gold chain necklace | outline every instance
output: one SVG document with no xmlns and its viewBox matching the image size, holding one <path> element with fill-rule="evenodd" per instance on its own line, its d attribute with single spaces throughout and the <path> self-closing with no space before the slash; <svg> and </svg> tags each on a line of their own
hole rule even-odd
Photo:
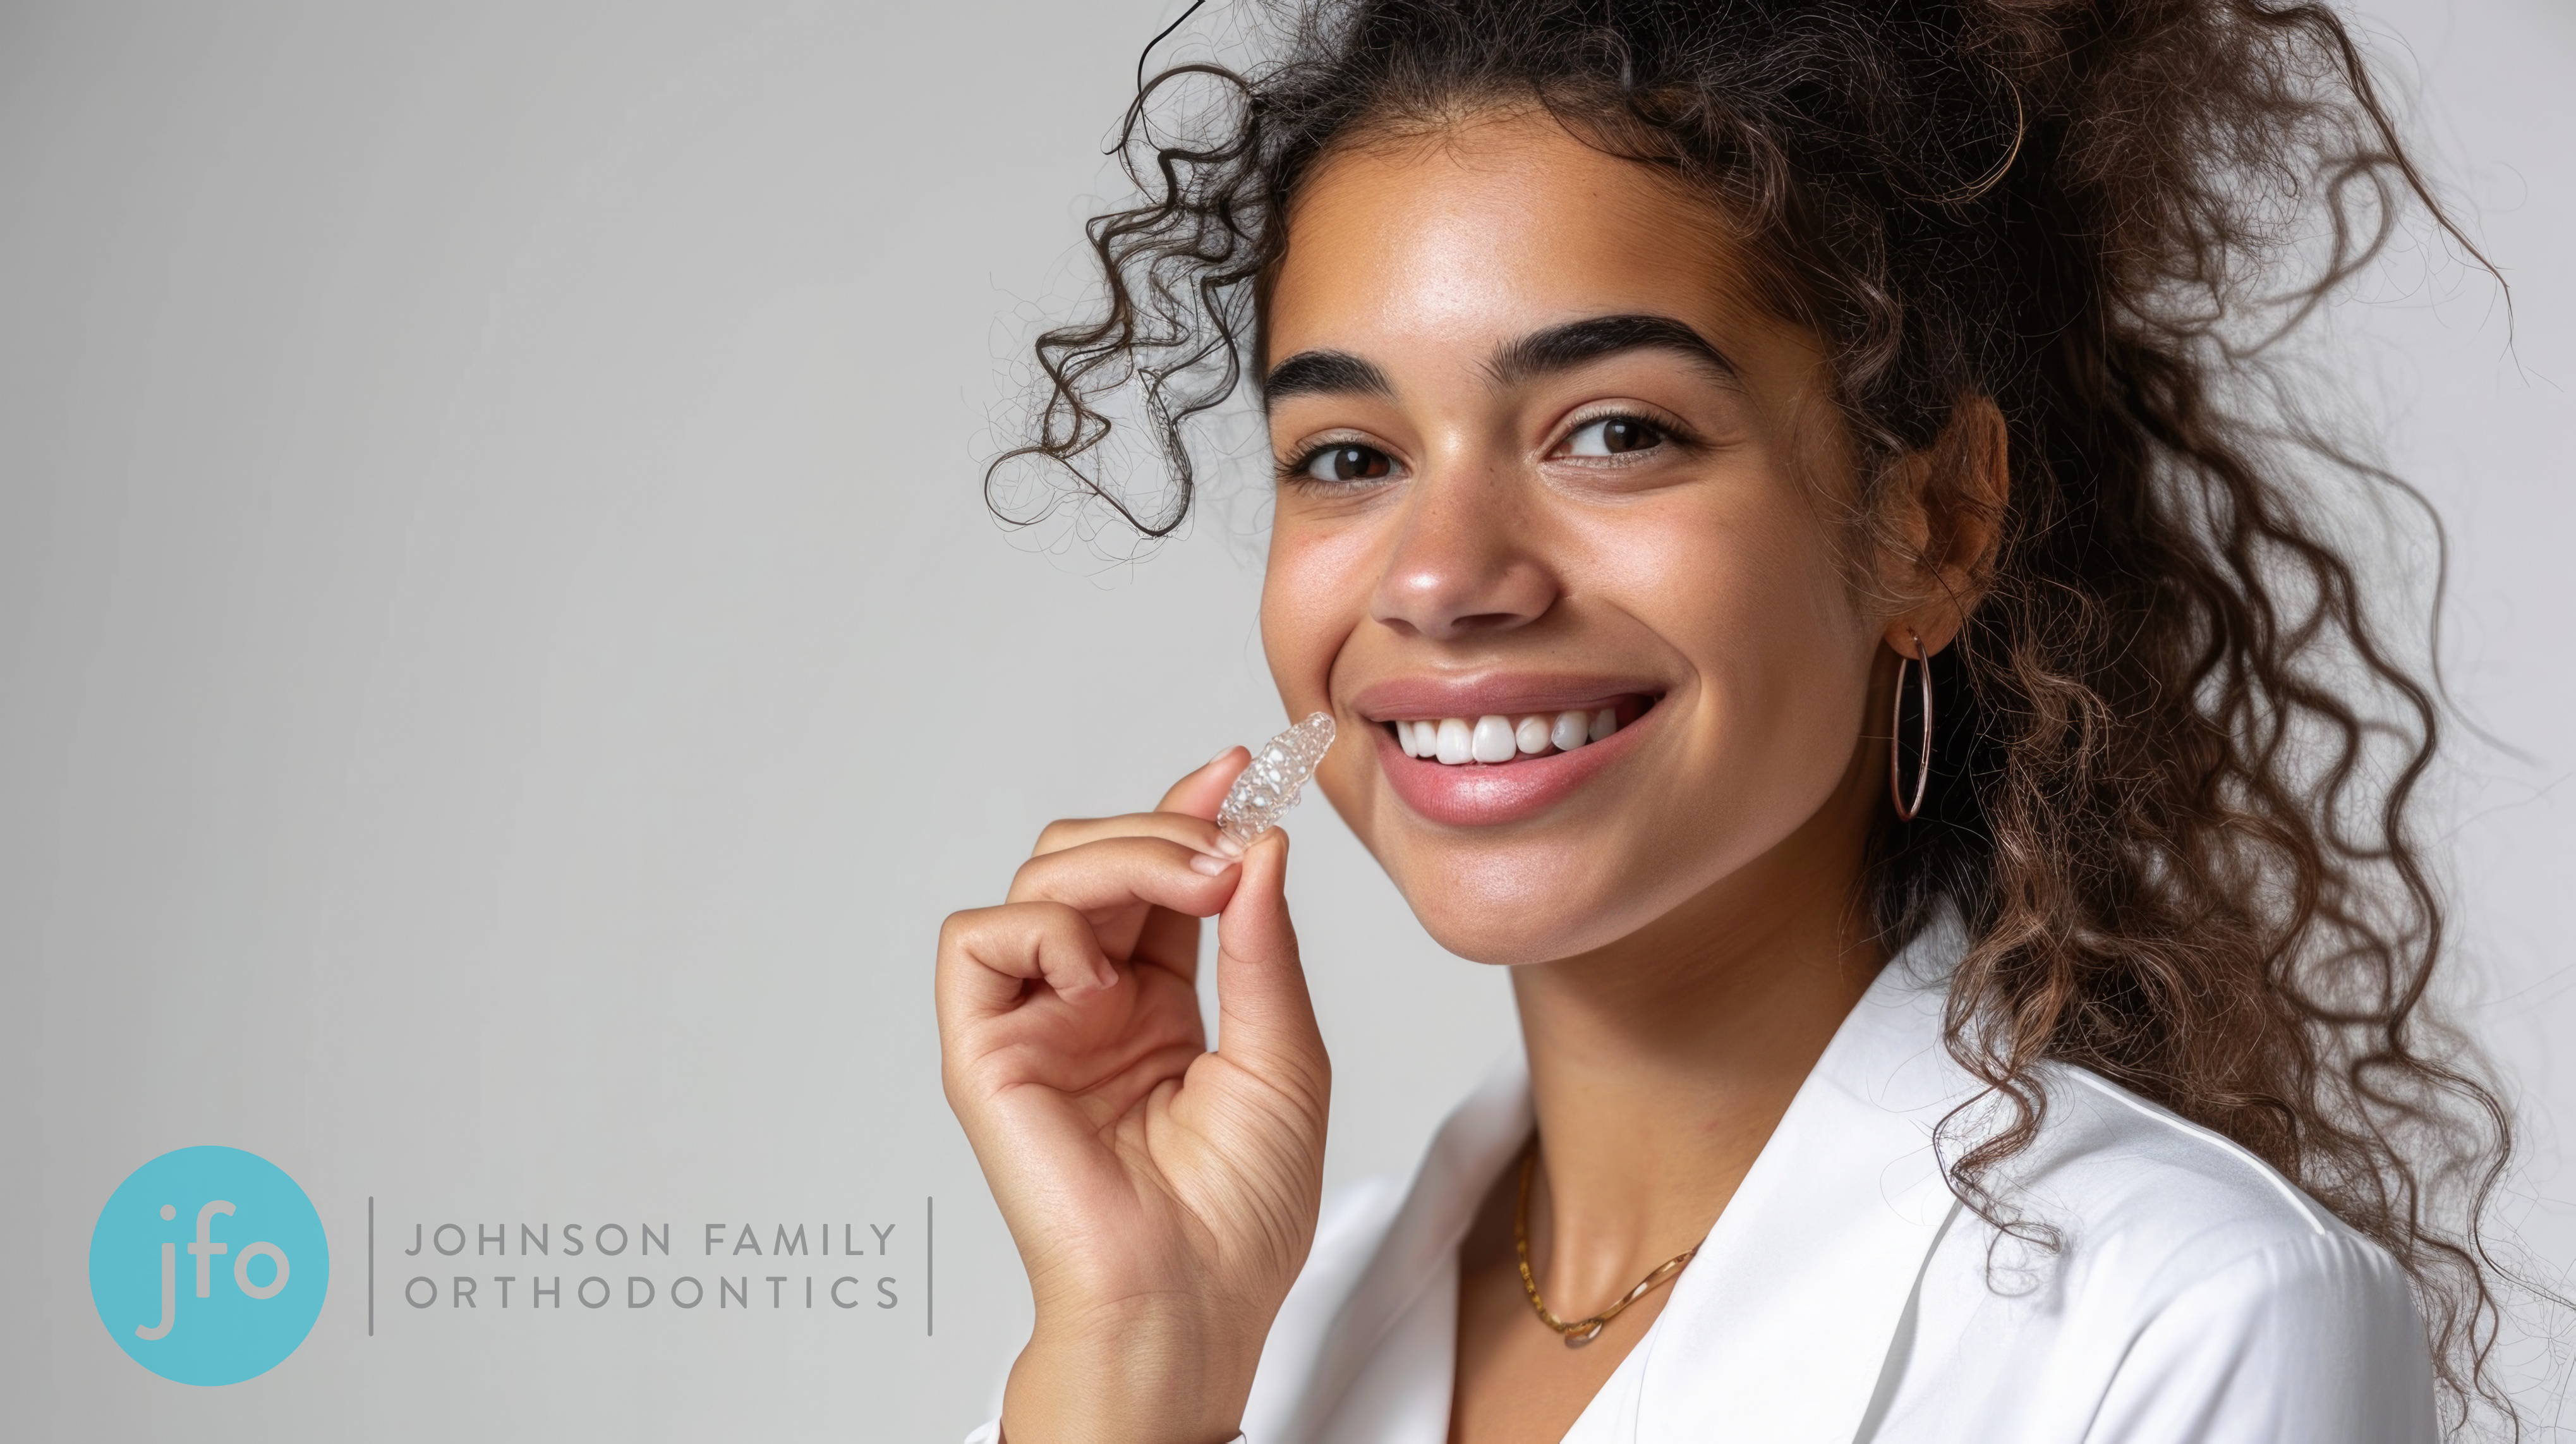
<svg viewBox="0 0 2576 1444">
<path fill-rule="evenodd" d="M 1625 1296 L 1595 1316 L 1575 1321 L 1561 1320 L 1546 1307 L 1530 1265 L 1527 1222 L 1532 1181 L 1537 1157 L 1535 1139 L 1521 1162 L 1515 1217 L 1515 1237 L 1519 1271 L 1529 1303 L 1541 1321 L 1559 1334 L 1569 1348 L 1580 1347 L 1595 1340 L 1607 1323 L 1648 1294 L 1677 1275 L 1696 1253 L 1696 1245 L 1656 1267 Z"/>
</svg>

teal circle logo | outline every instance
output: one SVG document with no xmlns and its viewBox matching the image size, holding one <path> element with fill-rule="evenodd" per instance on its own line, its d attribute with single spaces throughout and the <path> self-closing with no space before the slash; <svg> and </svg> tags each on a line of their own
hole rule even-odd
<svg viewBox="0 0 2576 1444">
<path fill-rule="evenodd" d="M 134 1171 L 110 1196 L 93 1231 L 88 1267 L 94 1303 L 107 1330 L 125 1352 L 151 1372 L 180 1383 L 210 1386 L 236 1383 L 261 1375 L 288 1357 L 308 1335 L 322 1306 L 330 1276 L 327 1240 L 317 1212 L 300 1186 L 286 1173 L 254 1154 L 223 1146 L 197 1146 L 165 1153 Z"/>
</svg>

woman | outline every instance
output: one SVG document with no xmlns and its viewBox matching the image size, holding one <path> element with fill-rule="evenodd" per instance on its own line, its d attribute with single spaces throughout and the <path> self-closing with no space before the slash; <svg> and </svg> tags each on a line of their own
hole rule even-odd
<svg viewBox="0 0 2576 1444">
<path fill-rule="evenodd" d="M 1261 633 L 1287 711 L 1340 724 L 1318 781 L 1444 948 L 1510 970 L 1527 1053 L 1444 1124 L 1411 1183 L 1319 1206 L 1329 1080 L 1282 894 L 1284 837 L 1236 848 L 1211 823 L 1243 752 L 1184 776 L 1150 813 L 1051 825 L 1001 904 L 950 918 L 938 960 L 946 1084 L 1029 1269 L 1037 1320 L 988 1439 L 1055 1441 L 1913 1441 L 2423 1440 L 2479 1400 L 2488 1299 L 2473 1224 L 2504 1143 L 2493 1099 L 2434 1056 L 2417 1009 L 2439 947 L 2438 912 L 2406 825 L 2434 710 L 2362 610 L 2351 564 L 2303 497 L 2294 421 L 2246 342 L 2306 314 L 2254 311 L 2301 234 L 2330 238 L 2308 305 L 2375 244 L 2365 219 L 2425 194 L 2331 11 L 2255 0 L 1813 4 L 1368 0 L 1310 5 L 1249 74 L 1182 65 L 1144 87 L 1126 128 L 1146 202 L 1093 225 L 1110 308 L 1040 342 L 1051 400 L 1028 450 L 1157 535 L 1189 504 L 1188 424 L 1254 377 L 1278 468 Z M 1168 493 L 1141 496 L 1104 473 L 1107 392 L 1130 383 L 1173 470 Z M 1207 1051 L 1193 994 L 1198 918 L 1218 918 L 1219 1048 Z M 2468 1225 L 2444 1232 L 2433 1183 L 2466 1178 Z"/>
</svg>

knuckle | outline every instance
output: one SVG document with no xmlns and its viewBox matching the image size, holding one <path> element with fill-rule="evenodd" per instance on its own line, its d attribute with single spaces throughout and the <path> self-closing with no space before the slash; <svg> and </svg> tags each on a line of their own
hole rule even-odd
<svg viewBox="0 0 2576 1444">
<path fill-rule="evenodd" d="M 1025 904 L 1008 904 L 953 913 L 943 926 L 940 957 L 942 964 L 951 968 L 988 962 L 991 957 L 1025 945 L 1033 937 L 1033 920 L 1027 916 Z"/>
<path fill-rule="evenodd" d="M 1081 912 L 1068 904 L 1048 899 L 1034 901 L 1020 905 L 1026 912 L 1031 930 L 1043 934 L 1063 933 L 1079 929 L 1087 930 L 1088 924 Z"/>
<path fill-rule="evenodd" d="M 940 929 L 939 944 L 943 953 L 969 944 L 976 935 L 988 928 L 996 909 L 987 907 L 953 911 L 943 920 Z"/>
<path fill-rule="evenodd" d="M 1062 865 L 1058 860 L 1064 854 L 1059 850 L 1037 854 L 1021 863 L 1014 871 L 1008 891 L 1009 905 L 1023 905 L 1024 895 L 1042 887 L 1046 878 Z"/>
</svg>

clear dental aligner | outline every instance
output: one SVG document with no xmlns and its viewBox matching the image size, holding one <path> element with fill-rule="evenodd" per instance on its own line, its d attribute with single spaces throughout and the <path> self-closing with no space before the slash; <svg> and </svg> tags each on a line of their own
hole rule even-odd
<svg viewBox="0 0 2576 1444">
<path fill-rule="evenodd" d="M 1503 715 L 1391 722 L 1400 746 L 1406 755 L 1455 766 L 1472 762 L 1496 764 L 1553 751 L 1568 752 L 1611 736 L 1621 725 L 1615 707 L 1590 712 L 1568 711 L 1515 718 Z"/>
<path fill-rule="evenodd" d="M 1223 801 L 1216 818 L 1224 835 L 1245 846 L 1276 825 L 1282 814 L 1297 803 L 1302 788 L 1311 777 L 1335 738 L 1335 724 L 1330 714 L 1317 711 L 1271 739 L 1258 749 Z"/>
</svg>

